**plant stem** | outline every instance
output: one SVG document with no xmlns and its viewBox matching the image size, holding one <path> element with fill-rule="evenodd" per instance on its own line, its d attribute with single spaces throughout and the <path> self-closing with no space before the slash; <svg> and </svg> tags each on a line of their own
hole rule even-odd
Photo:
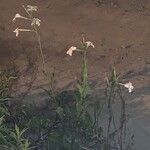
<svg viewBox="0 0 150 150">
<path fill-rule="evenodd" d="M 40 35 L 39 35 L 37 30 L 35 26 L 34 30 L 35 28 L 35 31 L 37 38 L 39 46 L 39 48 L 42 60 L 43 68 L 44 72 L 46 72 L 46 69 L 44 56 L 42 47 Z"/>
<path fill-rule="evenodd" d="M 83 93 L 83 100 L 84 102 L 87 95 L 87 91 L 88 83 L 87 84 L 88 81 L 87 68 L 86 53 L 86 49 L 83 53 L 83 64 L 82 75 L 82 79 Z"/>
<path fill-rule="evenodd" d="M 39 46 L 39 48 L 42 60 L 43 68 L 43 70 L 46 74 L 46 68 L 44 56 L 42 47 L 40 35 L 39 36 L 38 30 L 36 25 L 33 25 L 33 31 L 35 32 Z M 31 15 L 33 14 L 30 14 L 27 10 L 23 4 L 24 11 L 25 10 L 29 17 L 29 19 L 33 20 L 35 18 Z"/>
</svg>

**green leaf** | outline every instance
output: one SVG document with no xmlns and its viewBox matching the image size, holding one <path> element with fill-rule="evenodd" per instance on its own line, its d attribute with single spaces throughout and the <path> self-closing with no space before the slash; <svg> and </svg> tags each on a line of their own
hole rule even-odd
<svg viewBox="0 0 150 150">
<path fill-rule="evenodd" d="M 77 102 L 76 105 L 77 115 L 79 116 L 81 113 L 83 109 L 82 103 L 81 102 Z"/>
<path fill-rule="evenodd" d="M 62 107 L 58 107 L 56 110 L 57 114 L 59 115 L 62 120 L 64 116 L 64 111 Z"/>
</svg>

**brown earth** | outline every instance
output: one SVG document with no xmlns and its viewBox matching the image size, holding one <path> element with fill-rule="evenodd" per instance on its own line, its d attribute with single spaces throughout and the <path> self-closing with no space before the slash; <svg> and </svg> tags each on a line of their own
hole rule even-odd
<svg viewBox="0 0 150 150">
<path fill-rule="evenodd" d="M 37 105 L 41 105 L 41 100 L 38 94 L 34 94 L 40 92 L 39 87 L 43 86 L 47 84 L 42 73 L 41 74 L 42 67 L 39 55 L 40 55 L 35 38 L 31 33 L 20 34 L 18 39 L 12 31 L 17 27 L 25 27 L 28 25 L 21 21 L 12 24 L 12 19 L 16 13 L 25 14 L 21 6 L 29 4 L 32 5 L 37 5 L 39 9 L 38 16 L 42 21 L 41 26 L 41 35 L 43 48 L 47 66 L 50 71 L 55 68 L 58 89 L 59 88 L 63 90 L 71 89 L 75 86 L 76 80 L 79 76 L 80 58 L 80 53 L 74 53 L 72 57 L 66 56 L 66 51 L 70 46 L 78 44 L 83 34 L 87 40 L 91 40 L 95 45 L 95 49 L 91 49 L 88 54 L 89 72 L 90 79 L 97 88 L 103 83 L 105 73 L 109 73 L 113 65 L 115 65 L 117 72 L 120 74 L 122 83 L 130 81 L 135 85 L 135 90 L 131 95 L 127 95 L 132 120 L 129 123 L 135 135 L 135 144 L 136 150 L 150 150 L 150 76 L 150 0 L 62 0 L 32 0 L 28 2 L 24 0 L 1 0 L 0 7 L 0 70 L 8 69 L 12 70 L 14 65 L 18 73 L 18 78 L 16 86 L 12 89 L 15 96 L 28 94 L 27 100 L 30 100 L 30 97 L 35 97 Z"/>
</svg>

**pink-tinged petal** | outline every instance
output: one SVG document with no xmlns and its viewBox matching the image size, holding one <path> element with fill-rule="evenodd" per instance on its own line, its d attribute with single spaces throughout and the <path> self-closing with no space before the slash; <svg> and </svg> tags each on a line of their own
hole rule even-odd
<svg viewBox="0 0 150 150">
<path fill-rule="evenodd" d="M 72 45 L 66 53 L 67 54 L 71 56 L 72 56 L 73 51 L 77 50 L 77 47 L 73 46 Z"/>
</svg>

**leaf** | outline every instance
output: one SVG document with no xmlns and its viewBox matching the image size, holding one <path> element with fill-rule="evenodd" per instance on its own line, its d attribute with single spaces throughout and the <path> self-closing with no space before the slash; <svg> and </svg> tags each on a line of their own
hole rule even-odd
<svg viewBox="0 0 150 150">
<path fill-rule="evenodd" d="M 17 137 L 20 137 L 20 131 L 18 126 L 16 125 L 15 124 L 15 129 Z"/>
<path fill-rule="evenodd" d="M 78 83 L 77 87 L 80 94 L 80 99 L 77 101 L 82 100 L 83 94 L 83 89 L 81 85 L 79 84 Z"/>
<path fill-rule="evenodd" d="M 59 115 L 62 120 L 64 116 L 64 111 L 62 107 L 57 107 L 56 111 L 58 115 Z"/>
<path fill-rule="evenodd" d="M 81 102 L 77 102 L 76 105 L 77 112 L 78 116 L 80 115 L 83 109 Z"/>
<path fill-rule="evenodd" d="M 2 124 L 4 119 L 3 116 L 0 118 L 0 126 Z"/>
</svg>

